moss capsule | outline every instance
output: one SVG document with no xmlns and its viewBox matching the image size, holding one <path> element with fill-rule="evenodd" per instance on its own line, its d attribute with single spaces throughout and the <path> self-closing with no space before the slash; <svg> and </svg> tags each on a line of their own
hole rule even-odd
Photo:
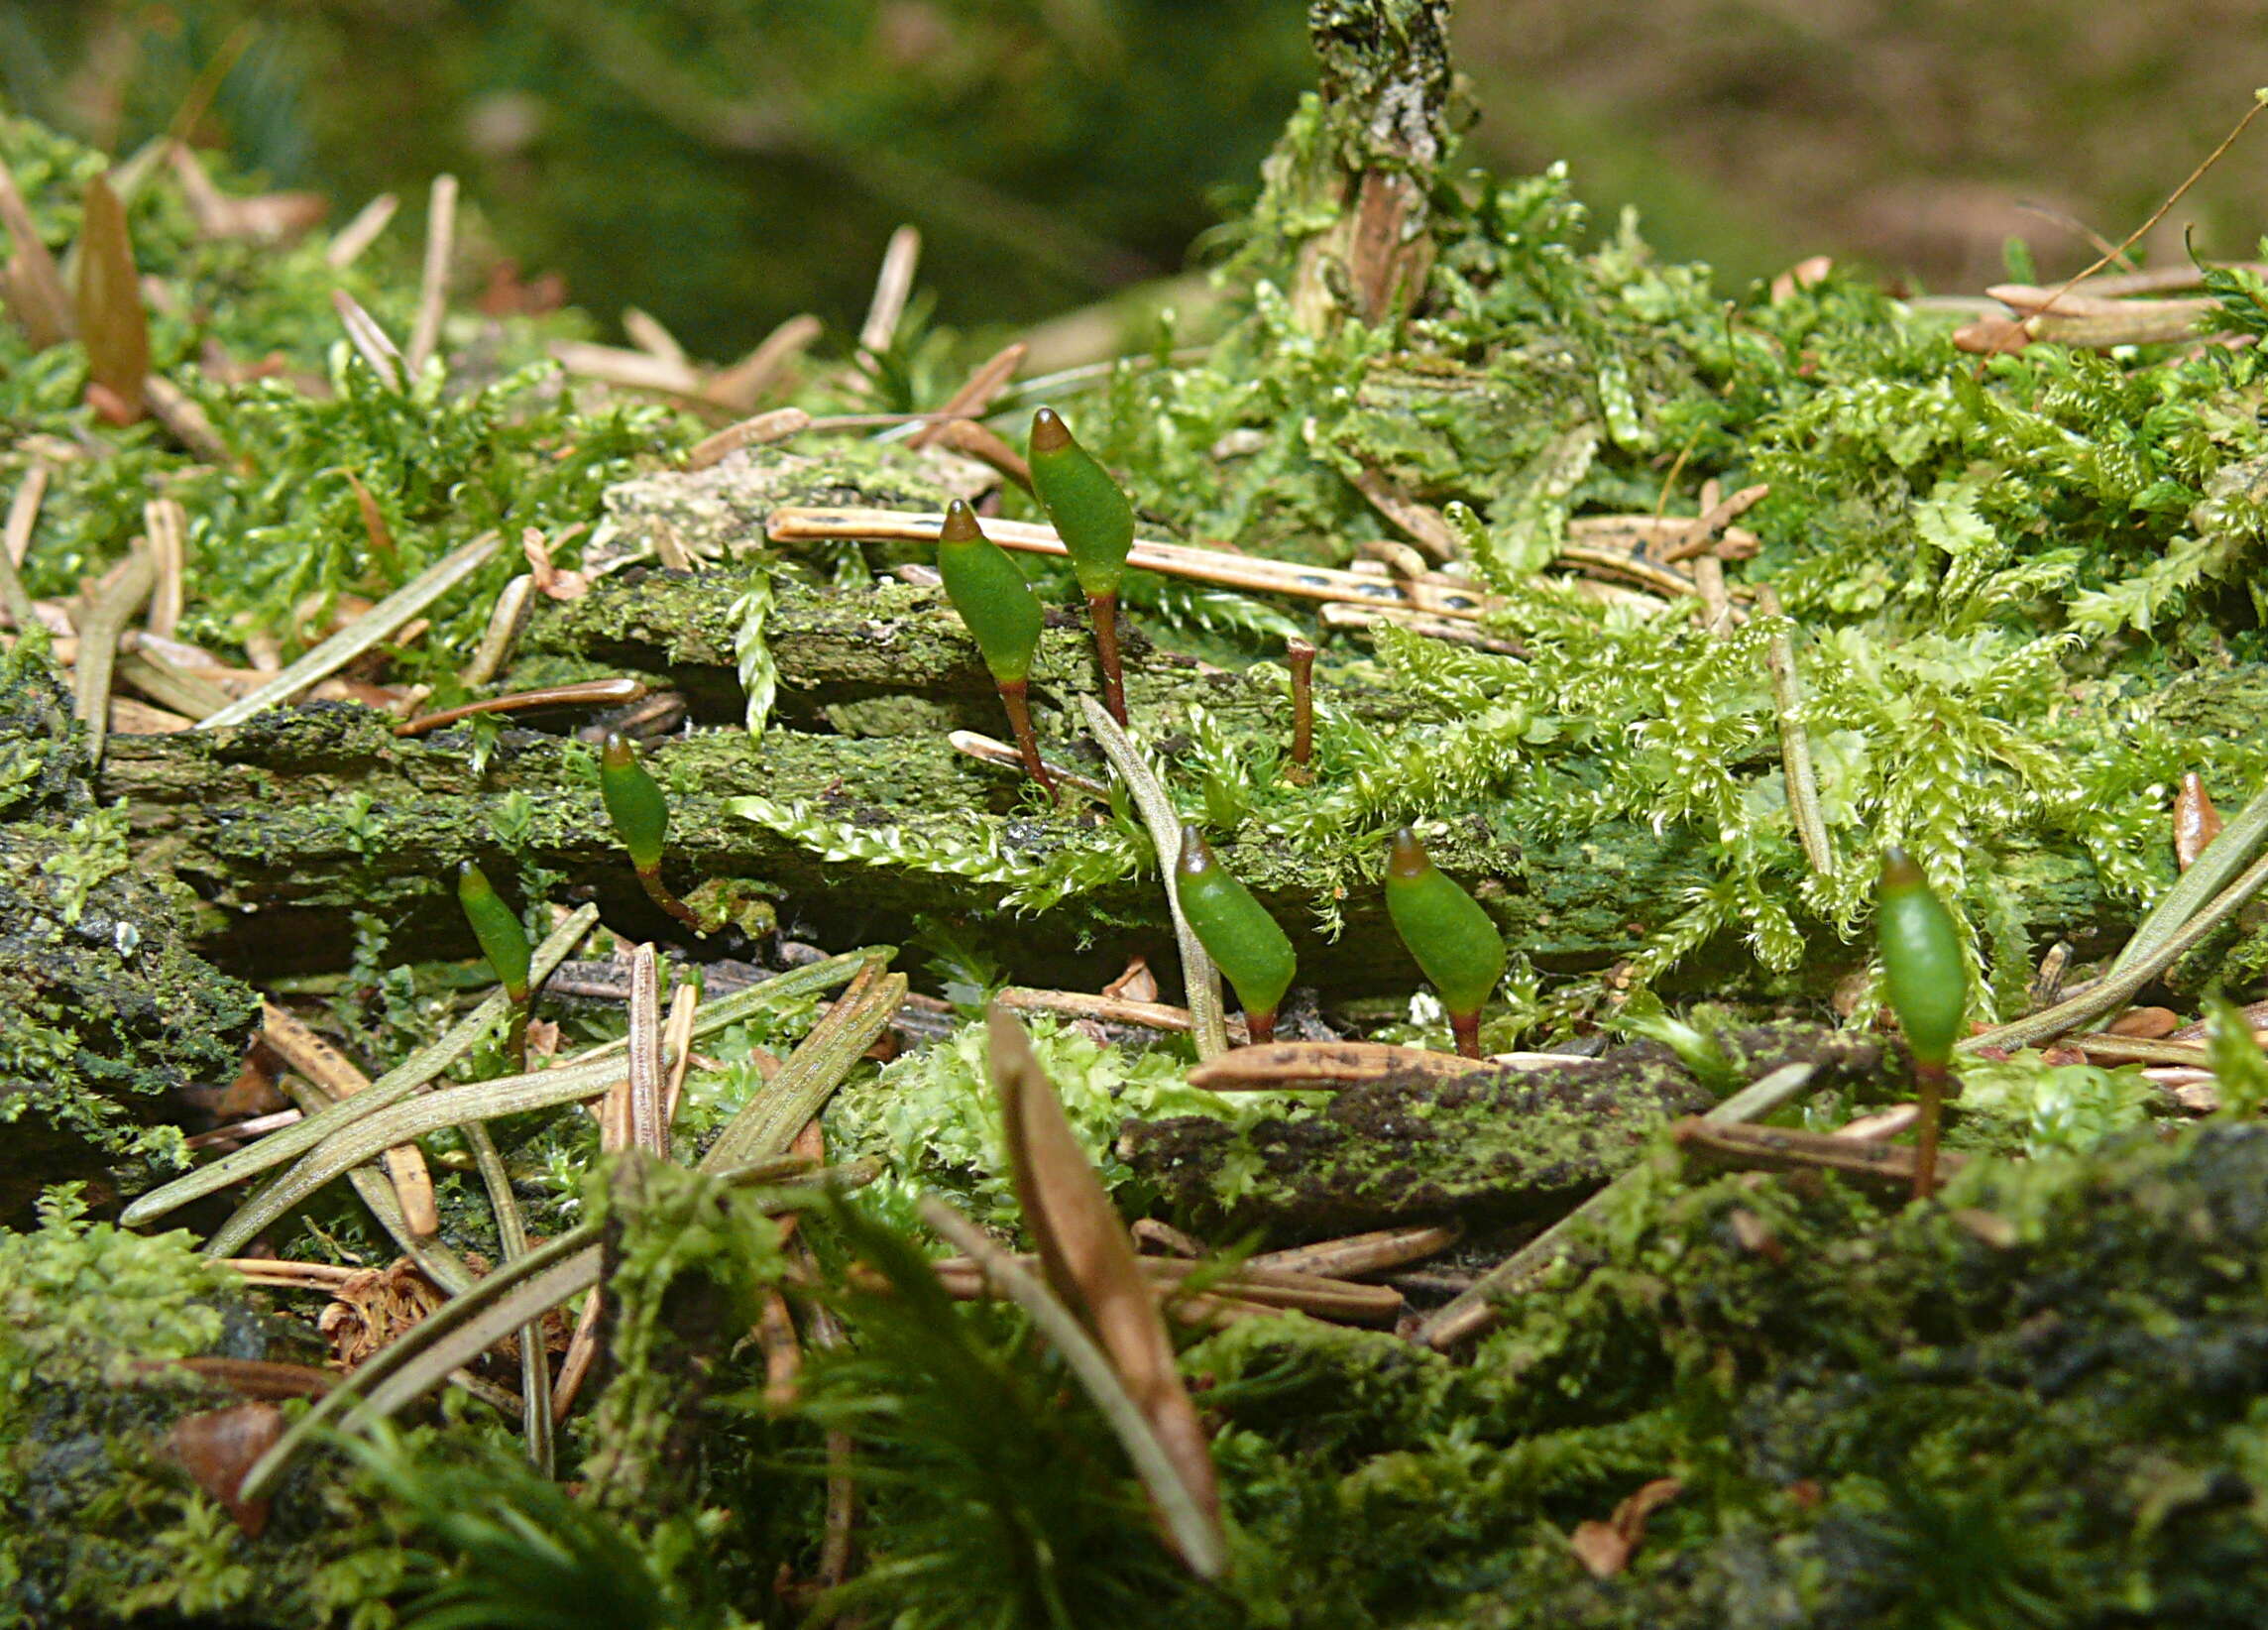
<svg viewBox="0 0 2268 1630">
<path fill-rule="evenodd" d="M 1045 618 L 1039 602 L 1006 552 L 984 535 L 969 505 L 957 499 L 949 507 L 939 538 L 938 569 L 949 599 L 975 640 L 1003 700 L 1026 771 L 1054 797 L 1057 787 L 1041 759 L 1028 704 L 1028 678 Z"/>
<path fill-rule="evenodd" d="M 668 823 L 667 801 L 657 783 L 642 764 L 632 744 L 619 732 L 610 732 L 603 747 L 600 777 L 603 800 L 616 833 L 627 851 L 642 886 L 656 905 L 700 934 L 707 932 L 699 918 L 663 882 L 660 872 Z"/>
<path fill-rule="evenodd" d="M 512 1002 L 525 1002 L 529 987 L 531 948 L 520 919 L 501 898 L 481 869 L 469 859 L 459 865 L 458 895 L 462 910 L 497 978 Z"/>
<path fill-rule="evenodd" d="M 1505 971 L 1507 956 L 1502 936 L 1486 912 L 1466 890 L 1435 868 L 1414 830 L 1405 827 L 1395 835 L 1385 877 L 1385 895 L 1396 930 L 1438 992 L 1451 1018 L 1459 1053 L 1477 1059 L 1479 1016 Z"/>
<path fill-rule="evenodd" d="M 470 859 L 459 865 L 458 895 L 462 910 L 513 1009 L 505 1046 L 511 1073 L 520 1073 L 525 1068 L 525 1039 L 529 1012 L 531 948 L 521 921 L 501 898 L 482 870 Z"/>
<path fill-rule="evenodd" d="M 1133 538 L 1134 519 L 1131 504 L 1104 467 L 1077 442 L 1066 423 L 1052 408 L 1042 408 L 1035 416 L 1029 440 L 1029 460 L 1035 492 L 1067 549 L 1089 608 L 1103 679 L 1105 705 L 1122 726 L 1126 721 L 1116 620 L 1118 596 Z"/>
<path fill-rule="evenodd" d="M 1044 622 L 1041 605 L 1005 550 L 984 535 L 970 507 L 958 498 L 949 507 L 939 538 L 937 566 L 949 599 L 972 635 L 996 683 L 1027 681 Z"/>
<path fill-rule="evenodd" d="M 1922 1109 L 1917 1135 L 1914 1194 L 1924 1199 L 1933 1191 L 1941 1107 L 1953 1046 L 1961 1033 L 1968 999 L 1968 983 L 1958 926 L 1949 910 L 1931 889 L 1920 868 L 1902 849 L 1886 850 L 1877 888 L 1877 933 L 1886 994 L 1916 1063 Z"/>
<path fill-rule="evenodd" d="M 1184 917 L 1236 992 L 1244 1010 L 1251 1042 L 1263 1043 L 1273 1038 L 1277 1009 L 1297 971 L 1296 956 L 1287 935 L 1244 885 L 1218 862 L 1200 830 L 1193 824 L 1185 824 L 1176 872 L 1177 892 Z"/>
</svg>

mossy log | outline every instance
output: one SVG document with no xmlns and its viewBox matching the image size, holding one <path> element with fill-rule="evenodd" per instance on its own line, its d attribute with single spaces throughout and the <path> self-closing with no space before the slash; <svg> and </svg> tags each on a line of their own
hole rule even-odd
<svg viewBox="0 0 2268 1630">
<path fill-rule="evenodd" d="M 1119 875 L 1003 936 L 1018 978 L 1068 974 L 1063 960 L 1085 947 L 1106 961 L 1133 946 L 1167 947 L 1164 905 L 1139 838 L 1098 811 L 1058 815 L 1037 804 L 1017 775 L 958 755 L 944 738 L 955 727 L 999 731 L 996 696 L 974 646 L 936 589 L 888 581 L 854 593 L 786 592 L 769 623 L 781 703 L 760 741 L 726 727 L 658 743 L 648 758 L 673 799 L 669 877 L 681 893 L 710 878 L 740 879 L 846 944 L 900 934 L 916 912 L 994 922 L 1020 866 L 1042 866 L 1068 846 L 1120 847 Z M 399 740 L 382 715 L 344 704 L 279 709 L 232 730 L 113 739 L 102 787 L 125 802 L 142 863 L 185 880 L 208 904 L 201 932 L 244 966 L 276 968 L 342 959 L 348 915 L 365 910 L 422 944 L 471 952 L 446 883 L 459 860 L 476 857 L 503 880 L 518 867 L 564 873 L 566 892 L 599 898 L 610 920 L 642 937 L 673 934 L 645 901 L 599 809 L 595 751 L 567 736 L 507 727 L 487 753 L 469 729 Z M 1505 808 L 1461 819 L 1429 841 L 1442 868 L 1468 879 L 1515 945 L 1548 968 L 1602 967 L 1637 950 L 1710 874 L 1702 842 L 1688 831 L 1615 822 L 1567 839 L 1540 838 Z M 528 635 L 523 674 L 632 670 L 683 690 L 711 723 L 737 715 L 733 610 L 751 567 L 729 564 L 687 574 L 635 569 L 605 579 L 584 599 L 545 609 Z M 1304 980 L 1342 994 L 1416 985 L 1375 899 L 1326 899 L 1311 863 L 1249 830 L 1227 857 L 1298 940 Z M 1227 673 L 1153 647 L 1135 649 L 1127 686 L 1135 717 L 1170 767 L 1191 702 L 1232 730 L 1281 733 L 1287 709 L 1278 673 Z M 2023 917 L 2038 936 L 2070 938 L 2084 956 L 2108 949 L 2121 923 L 2083 853 L 2040 849 L 2015 856 L 2008 873 Z M 1050 755 L 1094 761 L 1067 721 L 1075 695 L 1092 685 L 1088 640 L 1068 614 L 1045 634 L 1033 691 Z M 2268 677 L 2242 669 L 2196 678 L 2172 706 L 2194 726 L 2247 740 L 2268 727 Z M 1687 963 L 1692 978 L 1760 989 L 1764 977 L 1731 940 Z M 777 830 L 731 813 L 728 801 L 750 794 L 803 810 L 820 835 Z M 1390 724 L 1406 705 L 1374 677 L 1333 693 L 1348 710 Z M 1864 953 L 1823 936 L 1803 982 L 1817 991 Z M 1328 944 L 1311 928 L 1319 909 L 1343 911 L 1345 932 Z M 957 872 L 935 862 L 954 850 L 992 859 Z"/>
<path fill-rule="evenodd" d="M 1341 1091 L 1310 1118 L 1265 1120 L 1243 1131 L 1210 1116 L 1193 1115 L 1130 1124 L 1120 1140 L 1120 1154 L 1181 1213 L 1208 1231 L 1266 1229 L 1272 1235 L 1310 1236 L 1451 1218 L 1485 1225 L 1554 1218 L 1628 1168 L 1667 1120 L 1708 1109 L 1718 1098 L 1663 1044 L 1648 1040 L 1541 1069 L 1483 1067 L 1450 1079 L 1384 1079 Z M 1794 1024 L 1728 1031 L 1717 1038 L 1731 1066 L 1751 1081 L 1792 1062 L 1813 1064 L 1817 1089 L 1870 1081 L 1884 1069 L 1886 1049 L 1871 1038 Z"/>
<path fill-rule="evenodd" d="M 132 866 L 125 832 L 89 791 L 81 730 L 71 722 L 67 698 L 50 673 L 29 662 L 0 658 L 0 1222 L 23 1222 L 44 1185 L 85 1180 L 97 1201 L 179 1160 L 180 1133 L 163 1124 L 171 1090 L 233 1080 L 260 1012 L 256 993 L 194 954 L 182 933 L 181 891 Z"/>
</svg>

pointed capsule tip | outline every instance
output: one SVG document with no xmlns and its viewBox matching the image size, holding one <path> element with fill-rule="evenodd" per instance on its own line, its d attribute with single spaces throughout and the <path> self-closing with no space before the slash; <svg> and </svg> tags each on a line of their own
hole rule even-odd
<svg viewBox="0 0 2268 1630">
<path fill-rule="evenodd" d="M 1073 444 L 1074 439 L 1066 421 L 1051 408 L 1043 407 L 1035 413 L 1030 436 L 1030 448 L 1033 453 L 1042 454 L 1060 450 Z"/>
<path fill-rule="evenodd" d="M 1890 846 L 1883 851 L 1879 886 L 1883 888 L 1906 888 L 1926 884 L 1926 878 L 1921 869 L 1902 847 Z"/>
<path fill-rule="evenodd" d="M 955 499 L 948 507 L 939 536 L 939 542 L 965 542 L 979 540 L 984 535 L 969 505 L 964 500 Z"/>
<path fill-rule="evenodd" d="M 1213 855 L 1201 829 L 1194 822 L 1185 822 L 1182 829 L 1181 846 L 1176 868 L 1179 875 L 1194 875 L 1211 869 L 1215 863 Z"/>
<path fill-rule="evenodd" d="M 602 755 L 604 764 L 609 767 L 620 768 L 634 761 L 634 755 L 626 738 L 620 731 L 610 731 L 605 739 Z"/>
<path fill-rule="evenodd" d="M 1409 879 L 1422 874 L 1431 865 L 1426 851 L 1413 828 L 1406 826 L 1395 832 L 1387 868 L 1387 875 L 1391 878 Z"/>
</svg>

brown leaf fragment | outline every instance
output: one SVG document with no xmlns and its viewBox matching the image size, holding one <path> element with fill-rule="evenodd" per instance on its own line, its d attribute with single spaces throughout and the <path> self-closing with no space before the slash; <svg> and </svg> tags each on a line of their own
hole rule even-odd
<svg viewBox="0 0 2268 1630">
<path fill-rule="evenodd" d="M 281 1438 L 284 1428 L 283 1414 L 274 1403 L 250 1402 L 181 1417 L 175 1421 L 166 1440 L 165 1454 L 187 1471 L 202 1491 L 224 1507 L 246 1537 L 258 1539 L 269 1519 L 268 1499 L 243 1500 L 238 1493 L 247 1470 Z"/>
<path fill-rule="evenodd" d="M 98 176 L 88 183 L 78 249 L 75 305 L 78 328 L 86 349 L 91 383 L 109 394 L 129 422 L 142 416 L 146 407 L 145 381 L 150 371 L 150 347 L 145 311 L 124 206 L 105 178 Z"/>
<path fill-rule="evenodd" d="M 1632 1548 L 1629 1543 L 1611 1524 L 1594 1519 L 1588 1519 L 1578 1524 L 1569 1538 L 1569 1543 L 1577 1558 L 1594 1577 L 1603 1578 L 1619 1573 L 1626 1564 Z"/>
<path fill-rule="evenodd" d="M 5 164 L 0 162 L 0 223 L 4 223 L 13 246 L 13 257 L 5 270 L 7 304 L 35 350 L 44 350 L 71 336 L 74 318 L 71 303 L 53 254 L 40 236 L 16 181 Z"/>
<path fill-rule="evenodd" d="M 1643 1538 L 1649 1515 L 1682 1492 L 1683 1483 L 1679 1478 L 1664 1477 L 1651 1480 L 1618 1504 L 1609 1521 L 1588 1520 L 1578 1525 L 1570 1539 L 1571 1546 L 1594 1576 L 1604 1578 L 1621 1572 Z"/>
<path fill-rule="evenodd" d="M 2180 871 L 2187 872 L 2221 829 L 2222 821 L 2211 799 L 2198 772 L 2190 771 L 2183 775 L 2175 801 L 2173 813 L 2175 850 Z"/>
<path fill-rule="evenodd" d="M 1153 1004 L 1160 998 L 1158 982 L 1145 957 L 1136 954 L 1120 974 L 1103 988 L 1102 993 L 1109 997 Z"/>
<path fill-rule="evenodd" d="M 384 1269 L 366 1269 L 340 1285 L 318 1319 L 318 1332 L 330 1342 L 334 1360 L 351 1371 L 441 1306 L 447 1297 L 406 1257 Z"/>
<path fill-rule="evenodd" d="M 2162 1006 L 2133 1007 L 2106 1026 L 2109 1034 L 2140 1039 L 2160 1039 L 2171 1035 L 2181 1027 L 2182 1020 L 2174 1011 Z"/>
<path fill-rule="evenodd" d="M 1176 1365 L 1174 1350 L 1127 1231 L 1085 1153 L 1074 1133 L 1055 1088 L 1038 1063 L 1020 1023 L 996 1004 L 987 1013 L 989 1074 L 1000 1099 L 1016 1193 L 1048 1282 L 1092 1333 L 1159 1439 L 1193 1504 L 1217 1523 L 1218 1494 L 1208 1443 Z"/>
</svg>

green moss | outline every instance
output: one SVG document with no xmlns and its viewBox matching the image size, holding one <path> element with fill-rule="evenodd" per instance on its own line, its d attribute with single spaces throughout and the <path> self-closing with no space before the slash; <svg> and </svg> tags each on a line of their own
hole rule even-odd
<svg viewBox="0 0 2268 1630">
<path fill-rule="evenodd" d="M 2250 1262 L 2268 1230 L 2268 1134 L 2253 1126 L 2116 1141 L 2092 1155 L 1972 1167 L 1938 1206 L 1885 1216 L 1841 1187 L 1744 1179 L 1644 1188 L 1595 1240 L 1588 1272 L 1523 1300 L 1465 1367 L 1411 1351 L 1384 1335 L 1312 1334 L 1293 1320 L 1255 1322 L 1210 1339 L 1190 1356 L 1226 1424 L 1220 1440 L 1256 1622 L 1348 1625 L 1626 1626 L 1743 1622 L 1868 1627 L 1926 1622 L 2251 1622 L 2267 1540 L 2253 1510 L 2264 1305 Z M 1564 1539 L 1653 1476 L 1682 1479 L 1624 1573 L 1593 1579 Z"/>
<path fill-rule="evenodd" d="M 1307 1118 L 1229 1121 L 1194 1114 L 1129 1126 L 1121 1145 L 1122 1157 L 1178 1210 L 1213 1230 L 1257 1227 L 1310 1237 L 1453 1215 L 1494 1222 L 1555 1215 L 1628 1168 L 1668 1119 L 1708 1109 L 1715 1097 L 1665 1046 L 1644 1042 L 1592 1060 L 1541 1071 L 1481 1067 L 1448 1081 L 1418 1079 L 1369 1082 L 1329 1095 Z M 1820 1064 L 1820 1084 L 1866 1081 L 1881 1066 L 1880 1049 L 1857 1039 L 1792 1026 L 1763 1028 L 1734 1039 L 1744 1081 L 1800 1058 Z"/>
<path fill-rule="evenodd" d="M 97 1180 L 105 1196 L 182 1163 L 181 1133 L 165 1123 L 171 1089 L 233 1080 L 258 1013 L 258 997 L 187 949 L 172 888 L 130 865 L 124 806 L 94 803 L 64 693 L 33 640 L 0 656 L 0 1007 L 10 1018 L 0 1029 L 0 1121 L 10 1132 L 0 1158 L 0 1219 L 23 1220 L 42 1185 L 77 1178 Z"/>
</svg>

